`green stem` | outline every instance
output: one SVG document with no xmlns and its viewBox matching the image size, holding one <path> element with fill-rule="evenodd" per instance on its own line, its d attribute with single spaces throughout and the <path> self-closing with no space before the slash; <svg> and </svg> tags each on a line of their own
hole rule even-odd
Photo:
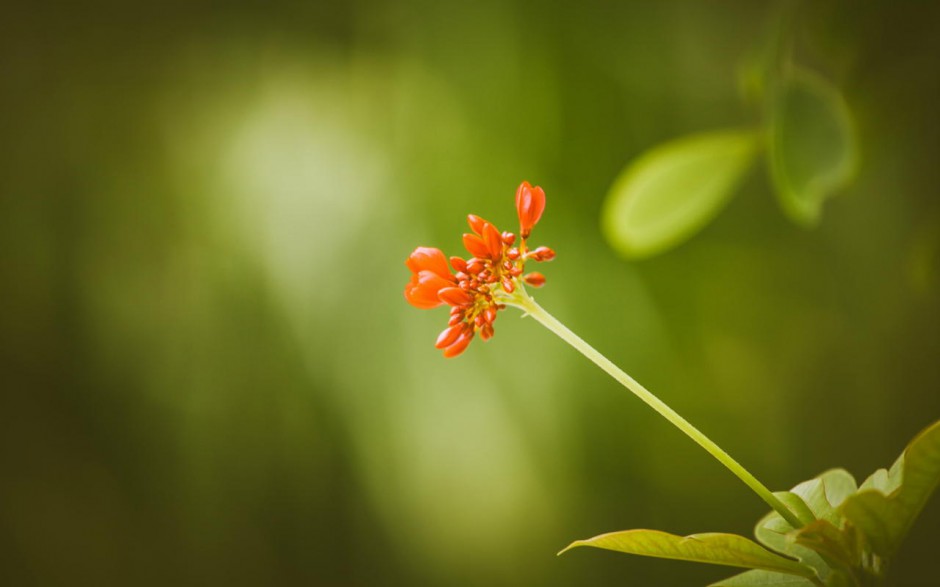
<svg viewBox="0 0 940 587">
<path fill-rule="evenodd" d="M 732 472 L 762 499 L 776 511 L 795 529 L 804 526 L 790 509 L 748 471 L 716 444 L 666 404 L 546 311 L 520 288 L 505 302 L 521 309 L 584 355 L 697 443 Z"/>
</svg>

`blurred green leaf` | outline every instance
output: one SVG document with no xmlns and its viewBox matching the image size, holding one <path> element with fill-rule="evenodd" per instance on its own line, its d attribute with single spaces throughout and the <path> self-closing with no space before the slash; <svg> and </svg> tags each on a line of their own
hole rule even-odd
<svg viewBox="0 0 940 587">
<path fill-rule="evenodd" d="M 815 74 L 801 69 L 793 69 L 784 79 L 772 100 L 770 111 L 769 159 L 772 178 L 783 209 L 796 221 L 805 225 L 812 225 L 819 219 L 823 202 L 850 181 L 855 173 L 857 154 L 856 139 L 848 108 L 839 91 L 828 82 Z"/>
<path fill-rule="evenodd" d="M 910 443 L 889 472 L 880 471 L 870 477 L 859 492 L 846 499 L 840 510 L 844 517 L 858 528 L 867 539 L 874 552 L 883 557 L 891 557 L 897 550 L 907 533 L 940 481 L 940 420 L 923 431 Z"/>
<path fill-rule="evenodd" d="M 644 556 L 777 571 L 808 577 L 816 576 L 814 570 L 798 562 L 775 554 L 748 539 L 738 535 L 719 533 L 703 533 L 684 537 L 653 530 L 629 530 L 600 535 L 586 540 L 575 541 L 559 554 L 577 546 L 588 546 Z"/>
<path fill-rule="evenodd" d="M 854 587 L 858 585 L 858 582 L 849 574 L 840 570 L 836 570 L 828 577 L 825 583 L 826 587 Z"/>
<path fill-rule="evenodd" d="M 812 587 L 815 583 L 805 578 L 788 574 L 758 570 L 751 570 L 720 581 L 712 584 L 708 587 Z"/>
<path fill-rule="evenodd" d="M 625 168 L 608 193 L 602 214 L 602 223 L 607 239 L 618 252 L 627 257 L 638 258 L 652 255 L 677 245 L 694 234 L 710 221 L 728 200 L 749 167 L 759 146 L 758 136 L 753 130 L 725 130 L 684 137 L 659 146 L 645 153 Z"/>
</svg>

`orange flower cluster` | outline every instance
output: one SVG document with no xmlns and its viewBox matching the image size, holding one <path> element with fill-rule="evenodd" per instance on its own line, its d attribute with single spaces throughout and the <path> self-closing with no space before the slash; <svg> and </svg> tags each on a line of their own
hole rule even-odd
<svg viewBox="0 0 940 587">
<path fill-rule="evenodd" d="M 516 235 L 510 232 L 501 232 L 491 223 L 475 215 L 468 215 L 468 223 L 472 232 L 463 235 L 463 244 L 472 257 L 467 259 L 455 256 L 447 260 L 439 248 L 417 247 L 405 262 L 412 274 L 404 292 L 406 300 L 417 308 L 428 309 L 444 304 L 451 306 L 449 325 L 439 336 L 435 346 L 443 351 L 445 357 L 454 357 L 463 352 L 477 333 L 485 341 L 494 335 L 493 325 L 498 311 L 505 308 L 499 296 L 513 294 L 520 285 L 520 281 L 535 287 L 542 287 L 546 278 L 539 272 L 523 273 L 526 261 L 549 261 L 555 257 L 554 251 L 546 246 L 528 250 L 527 241 L 532 229 L 539 220 L 545 208 L 545 195 L 542 188 L 523 182 L 516 191 L 516 207 L 520 224 L 520 243 L 515 247 Z"/>
</svg>

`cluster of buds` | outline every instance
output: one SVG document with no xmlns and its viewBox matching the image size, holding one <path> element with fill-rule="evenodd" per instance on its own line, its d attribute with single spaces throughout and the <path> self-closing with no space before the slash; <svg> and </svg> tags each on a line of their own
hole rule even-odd
<svg viewBox="0 0 940 587">
<path fill-rule="evenodd" d="M 545 195 L 542 188 L 523 182 L 516 191 L 516 206 L 520 225 L 518 246 L 516 235 L 510 232 L 501 232 L 491 223 L 475 215 L 468 215 L 468 223 L 472 232 L 463 235 L 463 244 L 472 257 L 465 259 L 455 256 L 448 260 L 439 248 L 417 247 L 405 262 L 412 274 L 404 292 L 406 300 L 414 306 L 425 310 L 446 304 L 451 307 L 449 325 L 438 337 L 435 347 L 442 349 L 445 357 L 454 357 L 463 352 L 478 332 L 483 341 L 491 338 L 494 332 L 493 325 L 498 311 L 505 308 L 502 299 L 513 294 L 523 283 L 536 287 L 544 285 L 545 277 L 539 272 L 524 273 L 525 261 L 550 261 L 555 255 L 553 250 L 544 246 L 529 250 L 527 241 L 532 229 L 539 220 L 545 207 Z"/>
</svg>

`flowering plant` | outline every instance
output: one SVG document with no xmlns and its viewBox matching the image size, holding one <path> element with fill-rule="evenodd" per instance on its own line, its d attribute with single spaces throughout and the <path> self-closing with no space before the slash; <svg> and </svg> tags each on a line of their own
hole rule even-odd
<svg viewBox="0 0 940 587">
<path fill-rule="evenodd" d="M 451 306 L 451 315 L 448 326 L 437 339 L 436 347 L 442 349 L 445 357 L 453 357 L 463 353 L 477 332 L 485 341 L 494 335 L 493 323 L 499 311 L 517 300 L 523 290 L 519 280 L 538 288 L 545 283 L 544 275 L 537 272 L 523 274 L 526 261 L 548 261 L 554 258 L 555 252 L 545 246 L 528 250 L 527 241 L 532 229 L 540 218 L 545 206 L 545 195 L 543 189 L 524 182 L 517 189 L 516 204 L 520 222 L 520 243 L 515 247 L 516 235 L 510 232 L 500 232 L 492 223 L 472 214 L 467 217 L 472 233 L 463 234 L 463 244 L 472 257 L 466 260 L 457 256 L 450 257 L 449 264 L 457 273 L 452 275 L 442 250 L 421 246 L 414 250 L 405 263 L 413 273 L 405 291 L 405 298 L 415 307 L 429 309 L 445 304 Z"/>
<path fill-rule="evenodd" d="M 859 486 L 853 476 L 843 469 L 832 469 L 787 491 L 773 492 L 703 433 L 542 308 L 528 293 L 525 286 L 542 287 L 546 278 L 539 272 L 525 273 L 526 262 L 552 261 L 556 253 L 544 245 L 530 250 L 527 242 L 545 207 L 545 192 L 524 181 L 516 191 L 516 207 L 519 219 L 519 240 L 512 232 L 500 232 L 492 223 L 472 214 L 467 217 L 471 232 L 463 235 L 463 243 L 471 258 L 447 257 L 437 248 L 417 247 L 405 262 L 412 274 L 404 292 L 406 300 L 417 308 L 430 309 L 443 305 L 450 306 L 450 319 L 434 345 L 449 359 L 463 353 L 477 333 L 484 341 L 492 338 L 497 314 L 508 306 L 519 308 L 575 348 L 712 455 L 773 509 L 754 528 L 758 543 L 742 536 L 723 533 L 703 533 L 683 537 L 654 530 L 630 530 L 610 533 L 574 542 L 561 552 L 582 545 L 634 554 L 751 569 L 714 585 L 731 587 L 766 586 L 829 586 L 836 587 L 882 585 L 900 544 L 940 481 L 940 420 L 917 435 L 889 470 L 879 469 Z"/>
</svg>

